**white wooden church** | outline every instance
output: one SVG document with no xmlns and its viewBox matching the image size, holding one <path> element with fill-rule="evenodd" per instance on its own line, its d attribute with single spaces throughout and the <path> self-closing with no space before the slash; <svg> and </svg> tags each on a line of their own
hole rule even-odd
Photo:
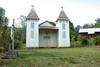
<svg viewBox="0 0 100 67">
<path fill-rule="evenodd" d="M 27 29 L 26 34 L 26 47 L 29 48 L 34 48 L 49 47 L 70 47 L 70 40 L 69 25 L 69 19 L 65 13 L 63 9 L 64 8 L 62 8 L 58 18 L 54 24 L 54 22 L 46 21 L 42 23 L 39 24 L 39 19 L 40 19 L 36 13 L 33 7 L 32 8 L 30 12 L 27 17 L 27 21 L 26 22 L 27 26 L 26 29 L 27 27 L 26 31 Z"/>
</svg>

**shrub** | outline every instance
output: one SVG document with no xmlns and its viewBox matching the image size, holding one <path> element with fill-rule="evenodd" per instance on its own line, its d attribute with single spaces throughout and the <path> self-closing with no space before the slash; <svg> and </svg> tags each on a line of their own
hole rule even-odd
<svg viewBox="0 0 100 67">
<path fill-rule="evenodd" d="M 90 39 L 89 40 L 89 45 L 94 45 L 93 38 L 92 38 Z"/>
<path fill-rule="evenodd" d="M 5 25 L 2 29 L 1 31 L 0 29 L 0 46 L 3 47 L 5 53 L 6 50 L 7 52 L 11 43 L 10 33 L 10 29 L 6 26 Z"/>
<path fill-rule="evenodd" d="M 96 36 L 95 36 L 93 40 L 93 41 L 95 44 L 96 45 L 100 45 L 100 35 Z"/>
<path fill-rule="evenodd" d="M 15 39 L 14 48 L 16 49 L 17 48 L 21 48 L 22 46 L 22 41 L 20 40 Z"/>
<path fill-rule="evenodd" d="M 4 51 L 4 48 L 0 46 L 0 52 Z"/>
<path fill-rule="evenodd" d="M 81 37 L 80 40 L 81 44 L 84 45 L 88 45 L 89 44 L 89 40 L 85 37 Z"/>
<path fill-rule="evenodd" d="M 72 41 L 71 43 L 71 47 L 77 47 L 81 46 L 80 43 L 80 41 Z"/>
</svg>

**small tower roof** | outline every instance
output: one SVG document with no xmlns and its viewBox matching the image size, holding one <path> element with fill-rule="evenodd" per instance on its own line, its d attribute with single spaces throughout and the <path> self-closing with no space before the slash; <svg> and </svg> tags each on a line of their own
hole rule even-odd
<svg viewBox="0 0 100 67">
<path fill-rule="evenodd" d="M 30 12 L 27 17 L 27 20 L 39 20 L 39 18 L 34 9 L 34 6 L 32 4 L 32 8 Z"/>
<path fill-rule="evenodd" d="M 57 21 L 60 20 L 64 21 L 68 21 L 69 19 L 63 9 L 63 7 L 61 7 L 61 11 L 57 20 Z"/>
</svg>

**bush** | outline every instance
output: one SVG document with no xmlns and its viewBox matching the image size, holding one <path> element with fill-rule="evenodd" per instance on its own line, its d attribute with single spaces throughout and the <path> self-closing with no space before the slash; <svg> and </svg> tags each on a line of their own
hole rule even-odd
<svg viewBox="0 0 100 67">
<path fill-rule="evenodd" d="M 4 48 L 0 46 L 0 52 L 3 52 L 4 50 Z"/>
<path fill-rule="evenodd" d="M 89 45 L 94 45 L 93 39 L 92 37 L 89 41 Z"/>
<path fill-rule="evenodd" d="M 95 36 L 93 40 L 93 41 L 95 44 L 96 45 L 100 45 L 100 35 L 96 36 Z"/>
<path fill-rule="evenodd" d="M 88 45 L 89 44 L 89 40 L 85 37 L 81 37 L 80 40 L 81 44 L 84 45 Z"/>
<path fill-rule="evenodd" d="M 15 39 L 14 48 L 16 49 L 17 48 L 21 48 L 22 46 L 22 41 L 20 40 Z"/>
<path fill-rule="evenodd" d="M 71 47 L 76 47 L 81 46 L 79 41 L 72 41 L 71 43 Z"/>
<path fill-rule="evenodd" d="M 10 29 L 6 26 L 5 25 L 2 29 L 1 31 L 0 29 L 0 46 L 3 47 L 5 53 L 6 50 L 7 52 L 11 43 L 10 33 Z"/>
</svg>

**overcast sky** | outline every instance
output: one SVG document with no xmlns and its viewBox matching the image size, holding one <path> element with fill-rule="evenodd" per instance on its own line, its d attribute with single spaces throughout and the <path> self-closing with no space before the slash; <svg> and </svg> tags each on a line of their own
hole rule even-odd
<svg viewBox="0 0 100 67">
<path fill-rule="evenodd" d="M 60 6 L 61 8 L 61 6 L 65 7 L 63 8 L 68 17 L 69 17 L 70 21 L 72 21 L 75 26 L 77 25 L 81 25 L 81 26 L 87 23 L 94 23 L 94 21 L 96 18 L 100 18 L 100 0 L 0 0 L 0 6 L 4 8 L 6 11 L 6 16 L 9 18 L 10 22 L 9 22 L 11 26 L 12 22 L 13 17 L 14 18 L 16 19 L 16 24 L 17 22 L 17 18 L 21 15 L 27 16 L 31 9 L 32 8 L 31 5 L 35 5 L 34 8 L 40 19 L 40 22 L 43 22 L 47 20 L 50 21 L 56 21 L 56 20 L 58 17 L 61 10 Z"/>
</svg>

